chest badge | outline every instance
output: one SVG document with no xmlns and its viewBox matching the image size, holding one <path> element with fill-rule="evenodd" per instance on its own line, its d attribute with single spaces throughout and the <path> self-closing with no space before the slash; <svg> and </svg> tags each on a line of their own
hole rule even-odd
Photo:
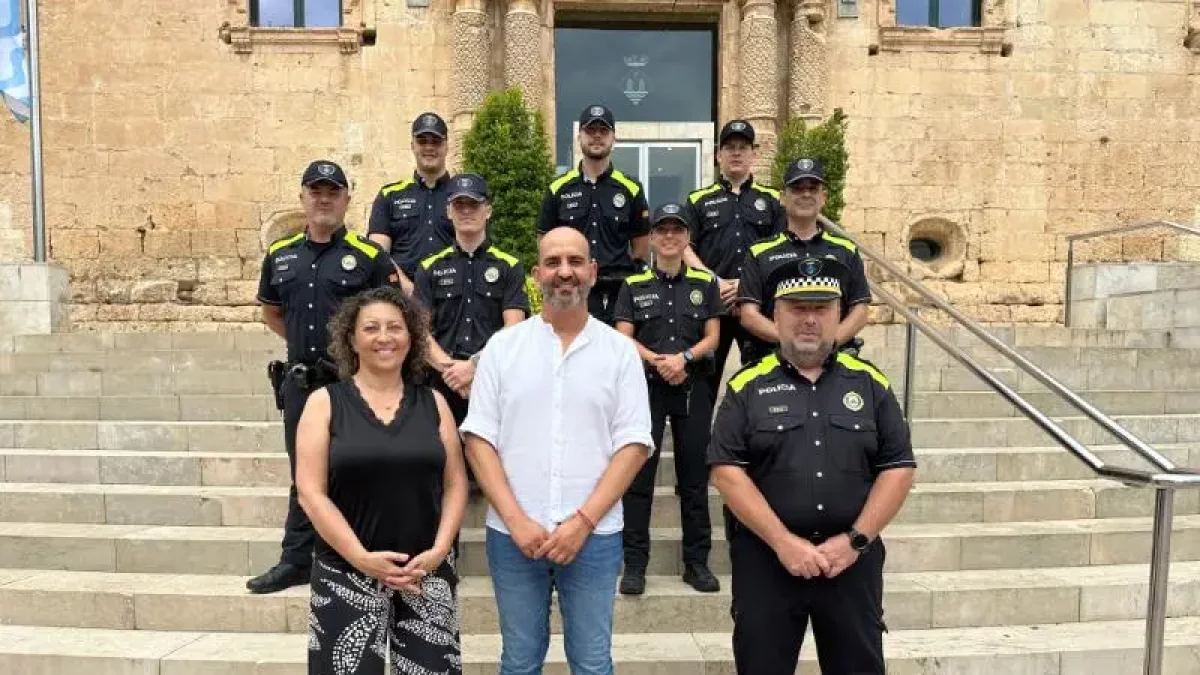
<svg viewBox="0 0 1200 675">
<path fill-rule="evenodd" d="M 754 206 L 757 210 L 761 212 L 767 210 L 767 204 L 764 198 L 760 197 L 755 200 Z"/>
<path fill-rule="evenodd" d="M 702 305 L 704 300 L 703 295 L 701 291 L 697 289 L 693 289 L 689 294 L 689 298 L 693 305 L 698 306 Z"/>
<path fill-rule="evenodd" d="M 861 410 L 864 406 L 864 402 L 860 394 L 852 391 L 845 394 L 842 400 L 843 404 L 848 410 L 856 412 Z"/>
<path fill-rule="evenodd" d="M 341 258 L 340 264 L 343 270 L 348 271 L 355 270 L 358 264 L 356 259 L 353 255 L 347 254 Z"/>
<path fill-rule="evenodd" d="M 493 266 L 487 269 L 484 274 L 484 278 L 486 282 L 490 283 L 494 283 L 500 278 L 500 273 L 497 267 Z"/>
<path fill-rule="evenodd" d="M 626 203 L 626 199 L 623 193 L 616 193 L 613 198 L 613 205 L 617 208 L 623 208 Z"/>
</svg>

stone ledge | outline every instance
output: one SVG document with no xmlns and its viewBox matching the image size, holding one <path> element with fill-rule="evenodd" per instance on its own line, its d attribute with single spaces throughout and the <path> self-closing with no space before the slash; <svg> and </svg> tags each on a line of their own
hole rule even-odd
<svg viewBox="0 0 1200 675">
<path fill-rule="evenodd" d="M 312 45 L 316 46 L 337 45 L 341 54 L 356 54 L 361 48 L 365 29 L 339 28 L 265 28 L 245 26 L 234 27 L 227 24 L 221 27 L 219 34 L 222 41 L 232 46 L 235 53 L 244 54 L 253 53 L 255 46 L 270 45 Z"/>
<path fill-rule="evenodd" d="M 908 50 L 968 52 L 976 52 L 1006 56 L 1011 49 L 1011 44 L 1005 41 L 1005 29 L 1001 27 L 968 27 L 943 29 L 919 26 L 880 26 L 879 31 L 879 39 L 877 47 L 880 51 L 897 52 Z"/>
</svg>

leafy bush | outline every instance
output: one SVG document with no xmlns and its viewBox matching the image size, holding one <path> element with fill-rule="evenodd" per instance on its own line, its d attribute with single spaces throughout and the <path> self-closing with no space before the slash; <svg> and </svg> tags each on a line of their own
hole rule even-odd
<svg viewBox="0 0 1200 675">
<path fill-rule="evenodd" d="M 778 136 L 778 148 L 773 162 L 771 176 L 772 184 L 782 186 L 784 172 L 788 164 L 800 157 L 817 157 L 825 164 L 828 198 L 822 211 L 823 215 L 835 222 L 839 222 L 840 214 L 844 206 L 843 193 L 848 165 L 848 154 L 845 147 L 845 135 L 848 124 L 847 118 L 839 107 L 829 118 L 808 129 L 804 119 L 791 119 Z"/>
</svg>

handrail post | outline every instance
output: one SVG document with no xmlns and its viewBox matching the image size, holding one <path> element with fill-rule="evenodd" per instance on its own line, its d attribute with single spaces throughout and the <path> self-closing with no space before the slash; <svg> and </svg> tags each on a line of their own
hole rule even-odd
<svg viewBox="0 0 1200 675">
<path fill-rule="evenodd" d="M 1163 656 L 1172 528 L 1174 489 L 1159 486 L 1156 490 L 1148 600 L 1144 663 L 1144 675 L 1162 675 Z"/>
<path fill-rule="evenodd" d="M 1071 326 L 1072 284 L 1074 249 L 1074 240 L 1069 238 L 1067 242 L 1068 248 L 1067 255 L 1065 279 L 1064 300 L 1064 326 L 1069 328 Z"/>
<path fill-rule="evenodd" d="M 905 386 L 903 396 L 903 409 L 905 417 L 911 420 L 912 416 L 912 404 L 915 386 L 914 377 L 917 343 L 917 331 L 913 323 L 909 322 L 906 325 L 906 352 L 904 368 L 904 380 Z"/>
</svg>

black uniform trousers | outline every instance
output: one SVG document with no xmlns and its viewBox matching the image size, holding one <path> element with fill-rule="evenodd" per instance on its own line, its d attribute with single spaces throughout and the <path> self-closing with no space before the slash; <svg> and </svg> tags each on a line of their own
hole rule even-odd
<svg viewBox="0 0 1200 675">
<path fill-rule="evenodd" d="M 886 552 L 881 539 L 876 539 L 854 564 L 833 579 L 793 577 L 781 564 L 773 550 L 742 526 L 738 526 L 731 543 L 733 616 L 734 620 L 733 647 L 738 675 L 794 675 L 807 624 L 811 618 L 821 672 L 830 675 L 882 675 L 886 672 L 881 635 L 885 630 L 882 603 L 883 569 Z"/>
<path fill-rule="evenodd" d="M 714 372 L 708 376 L 709 397 L 714 406 L 731 347 L 736 342 L 741 350 L 748 334 L 742 326 L 738 317 L 723 313 L 720 317 L 720 329 L 718 346 L 714 354 Z M 742 365 L 750 362 L 743 354 L 741 359 Z"/>
<path fill-rule="evenodd" d="M 609 326 L 613 326 L 615 320 L 613 316 L 619 290 L 624 282 L 623 278 L 600 277 L 595 283 L 588 296 L 588 308 L 589 314 Z"/>
<path fill-rule="evenodd" d="M 707 564 L 711 546 L 711 527 L 708 506 L 708 472 L 706 454 L 709 441 L 712 406 L 706 377 L 693 377 L 689 397 L 681 387 L 671 387 L 655 380 L 648 384 L 652 419 L 652 439 L 656 450 L 643 465 L 623 497 L 624 519 L 623 543 L 625 567 L 643 569 L 648 565 L 650 544 L 649 528 L 656 474 L 662 451 L 662 441 L 668 419 L 672 426 L 676 483 L 675 492 L 680 502 L 683 536 L 682 556 L 684 564 Z"/>
<path fill-rule="evenodd" d="M 295 483 L 296 465 L 296 443 L 297 427 L 306 402 L 311 392 L 325 385 L 325 381 L 318 382 L 310 388 L 304 388 L 290 375 L 284 377 L 281 385 L 283 404 L 283 414 L 285 445 L 289 460 L 292 481 L 289 492 L 288 508 L 282 545 L 281 562 L 291 564 L 306 569 L 311 567 L 315 534 L 314 529 L 307 515 L 298 503 L 298 494 Z"/>
</svg>

